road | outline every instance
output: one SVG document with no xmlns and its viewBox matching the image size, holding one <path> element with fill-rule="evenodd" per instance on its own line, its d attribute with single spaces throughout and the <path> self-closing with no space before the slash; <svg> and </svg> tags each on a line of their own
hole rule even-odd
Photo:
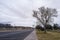
<svg viewBox="0 0 60 40">
<path fill-rule="evenodd" d="M 0 40 L 24 40 L 33 30 L 34 29 L 30 30 L 25 30 L 12 32 L 0 32 Z"/>
</svg>

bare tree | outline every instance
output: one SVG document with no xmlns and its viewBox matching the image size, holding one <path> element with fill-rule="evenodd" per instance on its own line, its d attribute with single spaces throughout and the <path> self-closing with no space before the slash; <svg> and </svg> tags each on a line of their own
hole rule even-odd
<svg viewBox="0 0 60 40">
<path fill-rule="evenodd" d="M 46 34 L 46 25 L 52 22 L 53 17 L 57 17 L 57 10 L 55 9 L 49 8 L 42 7 L 38 8 L 40 10 L 37 11 L 33 10 L 33 17 L 37 18 L 37 19 L 44 27 L 44 31 Z"/>
</svg>

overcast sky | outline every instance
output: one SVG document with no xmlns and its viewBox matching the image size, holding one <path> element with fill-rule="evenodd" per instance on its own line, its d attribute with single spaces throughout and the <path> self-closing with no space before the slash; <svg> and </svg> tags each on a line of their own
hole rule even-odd
<svg viewBox="0 0 60 40">
<path fill-rule="evenodd" d="M 19 25 L 23 26 L 21 25 L 26 26 L 30 26 L 34 25 L 36 21 L 34 17 L 33 19 L 32 13 L 33 14 L 32 10 L 38 10 L 39 7 L 43 6 L 51 8 L 56 8 L 58 12 L 58 16 L 59 17 L 55 18 L 54 22 L 60 24 L 60 7 L 59 3 L 60 5 L 60 0 L 0 0 L 0 23 L 11 23 L 13 25 Z"/>
</svg>

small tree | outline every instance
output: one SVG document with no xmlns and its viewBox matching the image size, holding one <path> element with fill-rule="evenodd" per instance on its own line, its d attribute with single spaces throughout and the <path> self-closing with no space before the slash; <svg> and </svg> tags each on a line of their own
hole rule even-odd
<svg viewBox="0 0 60 40">
<path fill-rule="evenodd" d="M 52 17 L 57 17 L 57 10 L 55 9 L 50 8 L 40 7 L 39 9 L 38 7 L 39 11 L 37 11 L 33 10 L 33 17 L 37 18 L 37 19 L 44 27 L 44 31 L 46 34 L 46 25 L 52 22 L 52 19 L 51 21 Z"/>
</svg>

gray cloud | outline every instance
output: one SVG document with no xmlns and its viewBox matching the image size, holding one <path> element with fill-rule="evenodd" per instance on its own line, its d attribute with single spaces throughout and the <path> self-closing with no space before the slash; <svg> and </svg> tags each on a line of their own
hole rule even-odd
<svg viewBox="0 0 60 40">
<path fill-rule="evenodd" d="M 0 14 L 2 15 L 0 17 L 1 20 L 4 20 L 2 22 L 7 22 L 8 21 L 8 22 L 11 22 L 12 25 L 15 25 L 16 24 L 16 25 L 25 25 L 25 22 L 27 26 L 29 24 L 29 27 L 30 25 L 32 26 L 35 23 L 36 20 L 34 22 L 34 18 L 32 17 L 32 14 L 33 14 L 32 10 L 38 10 L 39 7 L 41 7 L 41 6 L 50 7 L 50 8 L 56 8 L 58 10 L 58 17 L 57 18 L 55 18 L 55 21 L 53 22 L 60 24 L 58 21 L 60 20 L 60 14 L 59 13 L 60 13 L 60 6 L 59 3 L 60 3 L 60 0 L 0 0 Z M 1 21 L 0 22 L 1 22 Z"/>
</svg>

